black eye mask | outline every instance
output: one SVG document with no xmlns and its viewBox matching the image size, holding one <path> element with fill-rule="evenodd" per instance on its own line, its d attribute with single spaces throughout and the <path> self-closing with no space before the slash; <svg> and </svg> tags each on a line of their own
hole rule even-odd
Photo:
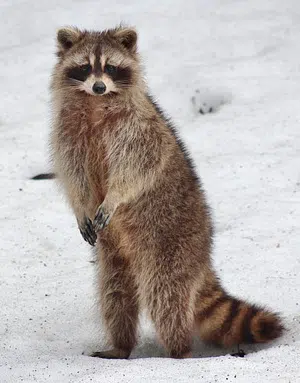
<svg viewBox="0 0 300 383">
<path fill-rule="evenodd" d="M 117 67 L 109 64 L 106 64 L 104 70 L 105 74 L 106 73 L 113 78 L 113 76 L 117 73 L 118 69 Z"/>
<path fill-rule="evenodd" d="M 132 73 L 130 68 L 128 67 L 117 67 L 110 65 L 106 64 L 104 71 L 114 82 L 126 85 L 130 85 L 132 78 Z"/>
<path fill-rule="evenodd" d="M 88 76 L 92 73 L 92 68 L 90 64 L 86 64 L 81 66 L 68 69 L 67 73 L 67 77 L 71 79 L 74 79 L 82 82 L 86 80 Z"/>
<path fill-rule="evenodd" d="M 130 85 L 132 80 L 132 73 L 130 68 L 128 67 L 123 68 L 114 66 L 107 64 L 104 69 L 104 72 L 115 82 L 122 86 Z M 86 64 L 81 66 L 71 68 L 66 71 L 67 78 L 72 79 L 79 81 L 84 82 L 93 71 L 91 64 Z"/>
</svg>

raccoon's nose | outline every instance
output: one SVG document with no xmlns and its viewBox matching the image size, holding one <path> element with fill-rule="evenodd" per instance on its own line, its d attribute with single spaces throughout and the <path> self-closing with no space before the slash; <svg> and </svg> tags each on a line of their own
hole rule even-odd
<svg viewBox="0 0 300 383">
<path fill-rule="evenodd" d="M 99 82 L 95 82 L 92 89 L 93 89 L 93 92 L 97 94 L 103 94 L 106 90 L 106 85 L 101 81 Z"/>
</svg>

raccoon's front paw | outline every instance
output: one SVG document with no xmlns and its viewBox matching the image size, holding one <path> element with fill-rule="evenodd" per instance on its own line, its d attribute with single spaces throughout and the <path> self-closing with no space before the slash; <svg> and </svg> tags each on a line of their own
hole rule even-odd
<svg viewBox="0 0 300 383">
<path fill-rule="evenodd" d="M 84 222 L 78 223 L 78 224 L 80 232 L 84 240 L 90 244 L 91 246 L 95 246 L 96 241 L 97 239 L 97 235 L 94 229 L 93 223 L 92 222 L 89 218 L 85 217 L 83 221 Z"/>
<path fill-rule="evenodd" d="M 94 229 L 96 232 L 101 230 L 105 228 L 108 224 L 110 220 L 111 216 L 106 210 L 102 203 L 98 209 L 95 216 L 93 223 Z"/>
</svg>

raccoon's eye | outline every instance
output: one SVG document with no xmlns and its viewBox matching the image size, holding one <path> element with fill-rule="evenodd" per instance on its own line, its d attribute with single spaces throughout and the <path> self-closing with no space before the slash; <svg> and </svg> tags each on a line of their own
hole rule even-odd
<svg viewBox="0 0 300 383">
<path fill-rule="evenodd" d="M 107 73 L 109 75 L 114 75 L 117 71 L 117 67 L 114 66 L 109 64 L 106 64 L 104 69 L 105 73 Z"/>
<path fill-rule="evenodd" d="M 66 74 L 69 79 L 71 79 L 79 81 L 85 81 L 88 77 L 92 71 L 92 68 L 90 64 L 84 64 L 84 65 L 73 67 L 70 68 L 66 70 Z"/>
<path fill-rule="evenodd" d="M 89 64 L 84 64 L 86 65 L 81 65 L 80 68 L 85 74 L 90 73 L 92 69 L 91 65 Z"/>
</svg>

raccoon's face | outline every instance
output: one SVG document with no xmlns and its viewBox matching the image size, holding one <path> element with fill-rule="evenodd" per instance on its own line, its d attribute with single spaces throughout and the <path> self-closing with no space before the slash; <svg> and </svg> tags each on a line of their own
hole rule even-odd
<svg viewBox="0 0 300 383">
<path fill-rule="evenodd" d="M 57 34 L 59 62 L 56 67 L 64 86 L 70 87 L 70 89 L 80 90 L 95 96 L 120 93 L 133 85 L 137 81 L 138 67 L 138 60 L 136 50 L 137 34 L 133 29 L 121 27 L 103 32 L 93 32 L 81 31 L 75 28 L 64 28 L 59 30 Z"/>
</svg>

